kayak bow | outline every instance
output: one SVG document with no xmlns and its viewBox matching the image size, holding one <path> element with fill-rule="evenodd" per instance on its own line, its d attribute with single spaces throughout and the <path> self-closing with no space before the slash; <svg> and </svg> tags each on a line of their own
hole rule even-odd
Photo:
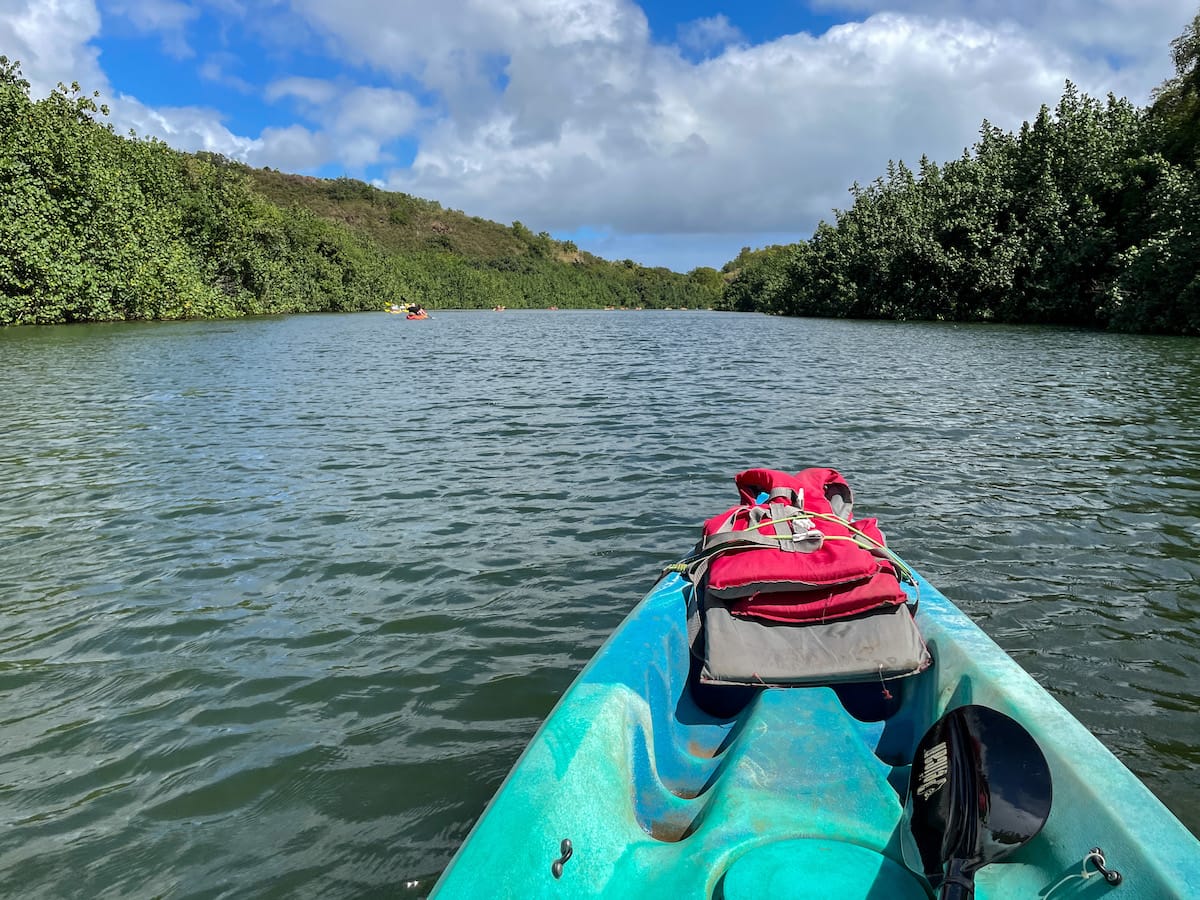
<svg viewBox="0 0 1200 900">
<path fill-rule="evenodd" d="M 1120 900 L 1200 897 L 1200 843 L 1094 736 L 933 586 L 916 573 L 908 594 L 921 597 L 916 619 L 934 662 L 925 672 L 887 684 L 759 689 L 698 685 L 689 654 L 686 615 L 689 582 L 668 573 L 609 638 L 541 726 L 437 884 L 434 897 L 719 897 L 927 899 L 948 870 L 965 897 L 967 880 L 978 898 L 1102 897 L 1120 881 Z M 941 803 L 922 755 L 944 739 L 952 741 L 953 789 L 959 798 Z M 909 812 L 905 812 L 910 774 L 917 780 Z"/>
</svg>

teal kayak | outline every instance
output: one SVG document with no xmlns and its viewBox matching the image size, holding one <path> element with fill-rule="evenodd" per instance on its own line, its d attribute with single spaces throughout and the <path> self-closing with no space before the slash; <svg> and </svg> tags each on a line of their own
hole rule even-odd
<svg viewBox="0 0 1200 900">
<path fill-rule="evenodd" d="M 724 710 L 698 689 L 690 659 L 686 608 L 691 584 L 678 573 L 666 574 L 609 638 L 546 719 L 437 883 L 433 897 L 836 898 L 928 898 L 936 895 L 914 854 L 910 773 L 924 734 L 950 710 L 981 705 L 1017 722 L 1041 751 L 1054 789 L 1033 781 L 987 803 L 988 778 L 956 801 L 993 822 L 1038 818 L 1006 857 L 974 872 L 974 896 L 981 898 L 1200 898 L 1200 842 L 1094 736 L 941 593 L 917 573 L 905 590 L 919 602 L 915 618 L 933 663 L 909 679 L 884 717 L 862 713 L 842 685 L 746 689 Z M 994 738 L 964 746 L 995 770 L 1009 766 L 1016 741 Z M 973 820 L 947 824 L 980 836 Z"/>
</svg>

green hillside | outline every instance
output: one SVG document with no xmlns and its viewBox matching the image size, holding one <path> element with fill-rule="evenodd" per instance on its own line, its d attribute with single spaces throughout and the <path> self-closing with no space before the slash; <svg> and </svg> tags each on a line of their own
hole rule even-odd
<svg viewBox="0 0 1200 900">
<path fill-rule="evenodd" d="M 425 251 L 446 251 L 481 260 L 528 255 L 528 237 L 522 237 L 512 228 L 458 211 L 444 209 L 440 203 L 401 193 L 383 191 L 365 183 L 350 178 L 324 179 L 266 169 L 247 169 L 254 189 L 274 203 L 285 208 L 299 206 L 322 218 L 364 234 L 391 253 L 411 253 Z"/>
</svg>

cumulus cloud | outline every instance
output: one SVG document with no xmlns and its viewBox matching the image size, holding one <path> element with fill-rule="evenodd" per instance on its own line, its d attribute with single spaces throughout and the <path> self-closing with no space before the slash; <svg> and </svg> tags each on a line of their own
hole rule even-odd
<svg viewBox="0 0 1200 900">
<path fill-rule="evenodd" d="M 198 69 L 200 76 L 206 80 L 231 88 L 243 94 L 251 94 L 256 92 L 255 86 L 247 80 L 235 74 L 232 70 L 236 69 L 240 61 L 234 54 L 223 52 L 208 53 Z"/>
<path fill-rule="evenodd" d="M 999 25 L 1018 28 L 1049 50 L 1056 49 L 1091 65 L 1088 71 L 1103 76 L 1103 83 L 1090 86 L 1095 92 L 1113 92 L 1144 103 L 1150 89 L 1171 73 L 1167 57 L 1167 42 L 1180 33 L 1197 12 L 1194 0 L 1056 0 L 1052 4 L 1041 0 L 814 0 L 816 9 L 867 15 L 887 11 L 930 17 L 968 19 L 986 26 Z"/>
<path fill-rule="evenodd" d="M 99 33 L 101 16 L 91 0 L 0 0 L 0 48 L 11 60 L 20 60 L 24 77 L 30 82 L 32 96 L 46 96 L 59 82 L 67 84 L 78 81 L 88 89 L 106 91 L 108 83 L 98 63 L 98 52 L 89 42 Z"/>
<path fill-rule="evenodd" d="M 314 107 L 320 107 L 329 104 L 337 95 L 338 91 L 334 83 L 328 80 L 304 77 L 291 77 L 274 81 L 266 87 L 265 98 L 272 102 L 291 97 L 300 99 Z"/>
<path fill-rule="evenodd" d="M 848 184 L 880 175 L 889 159 L 953 158 L 973 143 L 983 118 L 1010 129 L 1057 99 L 1068 77 L 1090 92 L 1147 93 L 1167 72 L 1166 41 L 1180 29 L 1169 10 L 1138 22 L 1134 3 L 1104 0 L 1101 23 L 1076 0 L 1076 23 L 1069 27 L 1039 4 L 1021 10 L 989 1 L 904 0 L 879 13 L 873 0 L 856 3 L 868 17 L 815 36 L 800 33 L 751 47 L 723 17 L 693 23 L 681 32 L 681 45 L 723 49 L 698 63 L 652 41 L 644 14 L 628 0 L 521 0 L 505 5 L 458 0 L 418 12 L 406 4 L 382 10 L 366 0 L 329 5 L 309 0 L 300 7 L 308 21 L 342 48 L 397 76 L 417 77 L 441 98 L 443 116 L 424 125 L 414 162 L 385 174 L 388 187 L 430 197 L 504 222 L 516 218 L 555 230 L 568 230 L 582 223 L 606 224 L 623 233 L 807 229 L 846 201 Z M 1139 45 L 1125 56 L 1160 61 L 1114 75 L 1116 47 L 1129 47 L 1127 24 Z"/>
<path fill-rule="evenodd" d="M 243 158 L 257 145 L 253 139 L 235 134 L 222 124 L 220 115 L 217 111 L 200 107 L 149 107 L 132 97 L 120 95 L 109 101 L 112 122 L 119 134 L 130 131 L 141 137 L 156 137 L 176 148 L 187 151 L 204 151 L 216 153 L 232 158 Z"/>
<path fill-rule="evenodd" d="M 22 72 L 31 85 L 30 94 L 35 98 L 46 96 L 60 83 L 78 81 L 86 91 L 99 91 L 112 112 L 109 120 L 118 133 L 133 132 L 140 136 L 155 136 L 182 150 L 205 150 L 233 157 L 244 156 L 254 145 L 253 139 L 235 135 L 224 126 L 217 111 L 195 107 L 149 108 L 134 97 L 112 91 L 92 42 L 100 32 L 101 16 L 93 0 L 0 0 L 0 47 L 6 55 L 21 62 Z"/>
<path fill-rule="evenodd" d="M 471 130 L 448 120 L 427 131 L 412 167 L 391 173 L 389 184 L 398 189 L 434 197 L 505 221 L 517 217 L 558 230 L 580 221 L 607 223 L 622 231 L 784 230 L 808 227 L 844 200 L 851 180 L 868 180 L 884 170 L 888 158 L 953 157 L 972 142 L 984 115 L 1010 128 L 1034 113 L 1041 102 L 1053 102 L 1070 70 L 1064 54 L 1048 54 L 1017 28 L 983 26 L 964 20 L 934 20 L 881 13 L 861 23 L 842 25 L 818 37 L 800 33 L 755 46 L 737 45 L 698 65 L 646 42 L 634 53 L 622 44 L 591 46 L 567 59 L 546 51 L 513 56 L 508 87 L 494 98 L 489 119 Z M 584 67 L 603 72 L 601 79 L 584 79 Z"/>
<path fill-rule="evenodd" d="M 421 116 L 420 106 L 414 98 L 406 92 L 383 88 L 361 87 L 346 92 L 339 99 L 330 129 L 336 133 L 349 136 L 353 134 L 366 135 L 385 141 L 407 134 Z"/>
<path fill-rule="evenodd" d="M 393 161 L 386 148 L 391 142 L 410 133 L 424 114 L 418 101 L 409 93 L 389 88 L 365 87 L 322 79 L 291 77 L 268 85 L 265 96 L 271 102 L 296 100 L 307 118 L 318 125 L 318 131 L 289 129 L 285 132 L 265 134 L 250 157 L 281 168 L 288 166 L 272 157 L 276 147 L 283 150 L 291 164 L 300 157 L 308 160 L 302 168 L 315 168 L 335 160 L 351 171 L 361 171 L 372 164 Z"/>
<path fill-rule="evenodd" d="M 196 54 L 185 39 L 186 26 L 200 14 L 194 7 L 176 0 L 137 0 L 131 3 L 120 0 L 110 0 L 105 13 L 125 18 L 140 32 L 157 34 L 161 37 L 164 50 L 168 55 L 179 59 L 192 57 Z"/>
<path fill-rule="evenodd" d="M 713 17 L 700 19 L 685 23 L 678 28 L 679 43 L 686 49 L 705 54 L 731 44 L 744 42 L 743 35 L 729 20 L 725 15 L 721 14 Z"/>
<path fill-rule="evenodd" d="M 332 151 L 328 137 L 299 125 L 293 125 L 285 128 L 266 128 L 244 155 L 246 161 L 259 166 L 269 165 L 285 171 L 295 172 L 315 168 L 330 159 Z"/>
</svg>

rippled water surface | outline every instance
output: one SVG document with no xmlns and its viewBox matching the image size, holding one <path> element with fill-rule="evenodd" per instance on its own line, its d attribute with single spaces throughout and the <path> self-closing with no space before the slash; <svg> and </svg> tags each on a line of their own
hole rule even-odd
<svg viewBox="0 0 1200 900">
<path fill-rule="evenodd" d="M 700 312 L 442 313 L 423 323 L 375 313 L 223 322 L 0 330 L 0 895 L 25 897 L 414 896 L 426 893 L 535 729 L 592 652 L 650 586 L 660 567 L 690 548 L 702 519 L 736 502 L 731 476 L 746 467 L 838 467 L 856 489 L 858 513 L 880 516 L 893 546 L 969 613 L 1135 771 L 1193 831 L 1200 831 L 1200 624 L 1200 341 L 1029 329 L 789 320 Z"/>
</svg>

